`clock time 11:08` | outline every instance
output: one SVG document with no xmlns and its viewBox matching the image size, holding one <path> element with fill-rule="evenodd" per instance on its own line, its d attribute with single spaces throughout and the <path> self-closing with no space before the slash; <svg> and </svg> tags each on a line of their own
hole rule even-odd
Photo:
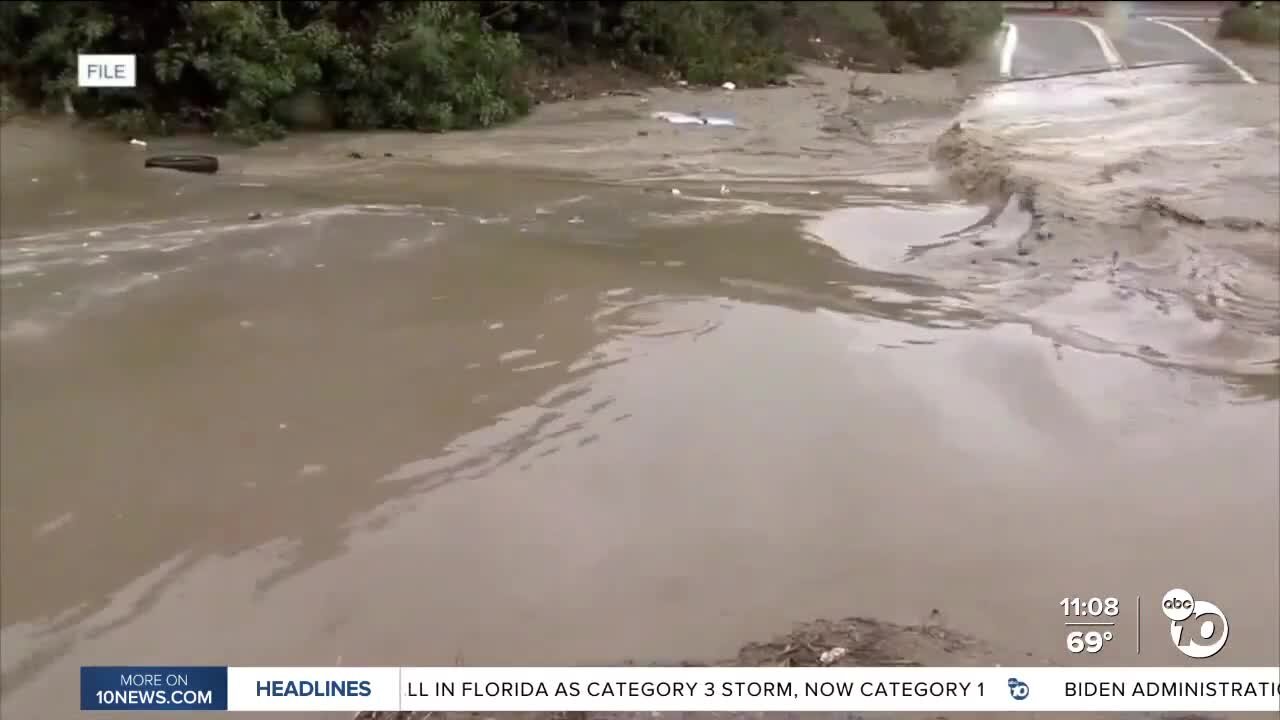
<svg viewBox="0 0 1280 720">
<path fill-rule="evenodd" d="M 1119 609 L 1119 601 L 1116 597 L 1100 598 L 1096 597 L 1086 598 L 1073 597 L 1075 598 L 1063 598 L 1059 603 L 1063 610 L 1064 616 L 1068 617 L 1077 616 L 1096 617 L 1103 616 L 1114 617 L 1118 615 Z"/>
</svg>

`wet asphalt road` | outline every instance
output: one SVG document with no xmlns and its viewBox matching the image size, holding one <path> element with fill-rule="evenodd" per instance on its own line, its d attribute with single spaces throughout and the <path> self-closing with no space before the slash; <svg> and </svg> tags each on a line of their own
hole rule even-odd
<svg viewBox="0 0 1280 720">
<path fill-rule="evenodd" d="M 1009 66 L 1001 69 L 1012 79 L 1080 72 L 1100 71 L 1163 63 L 1186 63 L 1200 66 L 1206 76 L 1226 82 L 1243 82 L 1241 76 L 1213 52 L 1157 18 L 1135 17 L 1079 18 L 1014 15 L 1009 20 L 1016 36 Z"/>
</svg>

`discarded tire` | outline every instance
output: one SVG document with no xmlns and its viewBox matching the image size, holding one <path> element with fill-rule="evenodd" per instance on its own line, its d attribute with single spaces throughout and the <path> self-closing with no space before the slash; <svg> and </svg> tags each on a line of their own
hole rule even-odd
<svg viewBox="0 0 1280 720">
<path fill-rule="evenodd" d="M 219 162 L 216 157 L 207 155 L 165 155 L 150 157 L 145 162 L 145 167 L 170 169 L 188 172 L 212 174 L 217 172 L 219 168 Z"/>
</svg>

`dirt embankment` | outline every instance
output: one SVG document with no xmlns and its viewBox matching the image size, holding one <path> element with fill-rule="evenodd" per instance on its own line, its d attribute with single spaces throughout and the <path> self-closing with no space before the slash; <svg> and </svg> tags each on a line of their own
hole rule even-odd
<svg viewBox="0 0 1280 720">
<path fill-rule="evenodd" d="M 355 174 L 385 165 L 498 166 L 590 176 L 601 180 L 685 188 L 702 181 L 714 190 L 724 183 L 733 191 L 750 182 L 836 182 L 864 176 L 871 170 L 918 169 L 927 149 L 967 99 L 990 79 L 990 65 L 977 62 L 961 68 L 880 73 L 849 70 L 809 63 L 779 87 L 755 89 L 689 88 L 674 83 L 650 88 L 639 84 L 616 87 L 605 84 L 609 79 L 592 76 L 571 87 L 563 75 L 550 89 L 578 98 L 577 102 L 547 102 L 522 122 L 488 131 L 429 135 L 413 133 L 341 133 L 293 137 L 226 160 L 227 168 L 267 176 L 309 175 L 319 170 Z M 678 124 L 654 116 L 660 112 L 723 119 L 727 124 Z"/>
</svg>

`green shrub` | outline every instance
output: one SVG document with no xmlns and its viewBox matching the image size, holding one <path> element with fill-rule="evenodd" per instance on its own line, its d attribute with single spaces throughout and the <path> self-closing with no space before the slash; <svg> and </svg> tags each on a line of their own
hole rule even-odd
<svg viewBox="0 0 1280 720">
<path fill-rule="evenodd" d="M 62 108 L 69 101 L 83 117 L 102 118 L 123 134 L 164 133 L 191 126 L 211 129 L 250 142 L 277 136 L 292 127 L 399 128 L 432 131 L 493 126 L 527 112 L 529 100 L 516 80 L 531 51 L 560 62 L 606 58 L 658 73 L 674 72 L 693 83 L 764 84 L 790 70 L 786 40 L 806 23 L 826 36 L 839 37 L 853 55 L 911 52 L 925 65 L 958 62 L 1000 21 L 999 2 L 820 2 L 692 0 L 390 1 L 318 0 L 176 0 L 147 4 L 121 0 L 6 1 L 0 2 L 0 80 L 18 99 L 34 107 Z M 138 86 L 133 89 L 83 89 L 76 86 L 76 55 L 83 52 L 132 53 L 138 57 Z"/>
<path fill-rule="evenodd" d="M 890 32 L 901 40 L 914 61 L 925 67 L 953 65 L 970 57 L 978 46 L 999 28 L 1003 19 L 1002 5 L 997 2 L 909 2 L 887 1 L 878 3 L 878 8 Z"/>
<path fill-rule="evenodd" d="M 20 103 L 9 91 L 6 85 L 0 83 L 0 122 L 7 120 L 18 112 L 20 108 Z"/>
<path fill-rule="evenodd" d="M 615 30 L 630 61 L 643 67 L 670 67 L 691 83 L 718 83 L 728 80 L 745 85 L 758 85 L 776 79 L 791 69 L 784 53 L 780 32 L 782 3 L 766 2 L 741 2 L 706 0 L 699 2 L 669 2 L 662 0 L 643 0 L 627 3 L 623 10 L 624 24 Z"/>
<path fill-rule="evenodd" d="M 1222 13 L 1217 35 L 1222 38 L 1239 39 L 1248 42 L 1267 44 L 1280 44 L 1280 2 L 1253 3 L 1245 8 L 1240 6 L 1229 8 Z"/>
<path fill-rule="evenodd" d="M 876 4 L 872 2 L 805 2 L 795 3 L 799 22 L 805 32 L 801 40 L 807 44 L 809 36 L 821 38 L 820 47 L 800 47 L 808 53 L 834 60 L 845 65 L 853 63 L 874 65 L 886 69 L 896 69 L 902 66 L 906 58 L 901 42 L 891 34 Z"/>
<path fill-rule="evenodd" d="M 441 130 L 492 126 L 527 112 L 528 103 L 515 86 L 514 75 L 522 59 L 520 44 L 513 34 L 488 31 L 480 17 L 462 3 L 428 2 L 415 4 L 393 14 L 374 31 L 368 54 L 362 57 L 327 57 L 339 124 L 351 128 L 401 128 L 423 130 Z"/>
<path fill-rule="evenodd" d="M 491 126 L 525 112 L 527 103 L 513 81 L 521 56 L 519 41 L 512 34 L 489 31 L 471 3 L 433 2 L 300 2 L 286 3 L 209 1 L 170 2 L 167 13 L 114 2 L 0 3 L 0 53 L 20 95 L 51 107 L 69 95 L 82 116 L 107 118 L 109 125 L 125 133 L 166 132 L 183 125 L 204 126 L 248 142 L 280 136 L 291 121 L 286 110 L 290 100 L 311 91 L 329 99 L 339 126 L 354 128 L 405 128 L 429 130 Z M 134 52 L 139 58 L 137 89 L 78 89 L 75 74 L 77 52 Z"/>
</svg>

